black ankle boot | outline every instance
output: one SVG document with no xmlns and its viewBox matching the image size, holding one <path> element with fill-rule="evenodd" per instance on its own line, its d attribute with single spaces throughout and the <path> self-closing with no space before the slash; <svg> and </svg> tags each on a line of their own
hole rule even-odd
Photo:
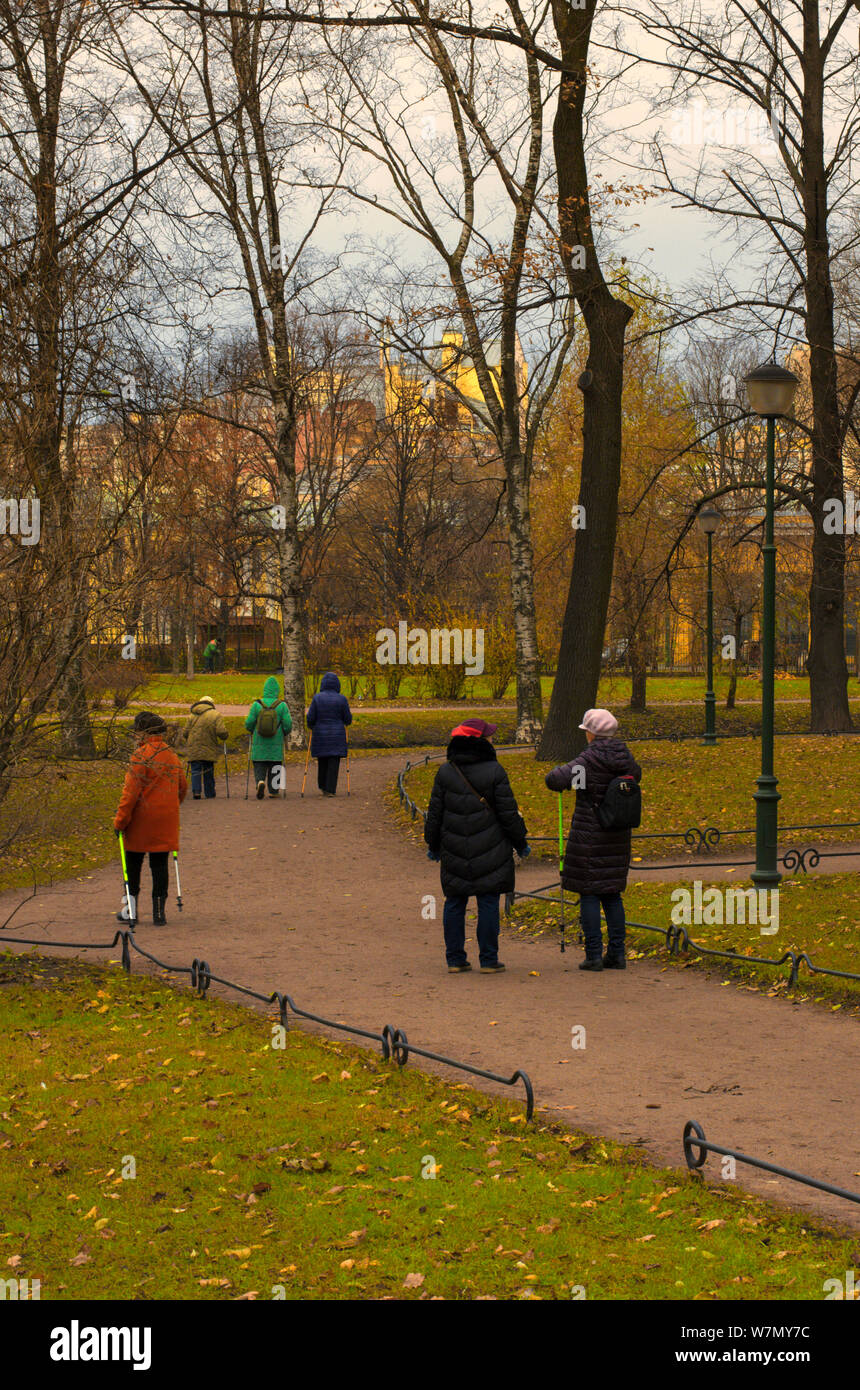
<svg viewBox="0 0 860 1390">
<path fill-rule="evenodd" d="M 166 897 L 153 894 L 152 900 L 153 914 L 153 925 L 166 925 L 166 917 L 165 913 Z"/>
</svg>

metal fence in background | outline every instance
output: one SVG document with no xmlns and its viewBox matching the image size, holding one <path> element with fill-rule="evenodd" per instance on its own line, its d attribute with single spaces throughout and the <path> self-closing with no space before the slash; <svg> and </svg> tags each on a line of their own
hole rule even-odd
<svg viewBox="0 0 860 1390">
<path fill-rule="evenodd" d="M 801 967 L 805 967 L 809 973 L 860 982 L 860 974 L 816 965 L 805 951 L 788 950 L 779 958 L 752 957 L 736 950 L 724 950 L 705 946 L 694 940 L 683 926 L 673 924 L 666 928 L 628 921 L 626 926 L 663 935 L 669 956 L 689 951 L 734 962 L 779 967 L 789 964 L 788 987 L 797 986 Z M 712 867 L 743 867 L 756 861 L 749 860 L 716 861 L 708 857 L 725 836 L 755 834 L 754 830 L 722 830 L 717 827 L 691 827 L 686 829 L 664 832 L 634 832 L 633 839 L 680 839 L 691 847 L 693 853 L 681 864 L 658 862 L 651 865 L 636 864 L 636 873 L 689 867 L 697 855 L 707 856 L 697 862 Z M 515 890 L 505 895 L 505 911 L 508 916 L 516 901 L 528 899 L 559 907 L 561 915 L 562 945 L 564 950 L 565 908 L 577 906 L 578 896 L 572 893 L 566 901 L 560 879 L 530 891 Z M 779 861 L 788 873 L 806 873 L 824 858 L 860 857 L 860 852 L 839 850 L 827 852 L 811 846 L 804 848 L 787 848 Z M 429 753 L 417 763 L 408 762 L 398 775 L 397 782 L 400 804 L 409 807 L 413 821 L 419 814 L 426 820 L 426 812 L 414 802 L 405 786 L 405 774 L 414 767 L 445 759 L 446 753 Z M 785 831 L 860 827 L 860 821 L 784 826 Z M 554 836 L 529 836 L 530 843 L 557 842 Z M 512 751 L 529 745 L 506 745 L 496 751 Z"/>
</svg>

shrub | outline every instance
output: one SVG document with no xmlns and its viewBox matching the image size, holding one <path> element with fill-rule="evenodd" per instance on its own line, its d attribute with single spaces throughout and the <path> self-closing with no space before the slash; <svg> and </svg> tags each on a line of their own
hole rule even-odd
<svg viewBox="0 0 860 1390">
<path fill-rule="evenodd" d="M 90 707 L 95 710 L 100 708 L 105 700 L 109 698 L 115 710 L 124 710 L 135 695 L 141 692 L 149 682 L 153 674 L 152 668 L 139 660 L 127 660 L 120 658 L 109 658 L 96 662 L 89 660 L 85 667 L 85 683 Z"/>
</svg>

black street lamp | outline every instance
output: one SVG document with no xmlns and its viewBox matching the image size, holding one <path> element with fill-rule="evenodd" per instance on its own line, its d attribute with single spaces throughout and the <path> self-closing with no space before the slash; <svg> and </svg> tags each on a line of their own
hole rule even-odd
<svg viewBox="0 0 860 1390">
<path fill-rule="evenodd" d="M 754 798 L 756 805 L 756 867 L 750 877 L 758 889 L 776 888 L 782 878 L 777 866 L 778 800 L 778 780 L 774 774 L 774 678 L 775 656 L 775 580 L 776 576 L 774 528 L 775 419 L 790 414 L 799 381 L 796 375 L 772 361 L 750 372 L 745 379 L 751 411 L 767 421 L 766 490 L 761 633 L 762 672 L 761 769 Z"/>
<path fill-rule="evenodd" d="M 715 746 L 717 742 L 715 723 L 715 707 L 716 701 L 713 676 L 713 586 L 712 563 L 712 540 L 721 520 L 719 512 L 712 505 L 706 505 L 697 513 L 697 522 L 707 538 L 707 589 L 706 612 L 707 689 L 705 695 L 705 731 L 702 743 L 709 746 Z"/>
</svg>

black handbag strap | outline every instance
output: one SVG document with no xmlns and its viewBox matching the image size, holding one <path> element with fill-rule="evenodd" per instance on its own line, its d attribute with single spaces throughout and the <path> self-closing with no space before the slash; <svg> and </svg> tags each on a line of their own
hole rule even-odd
<svg viewBox="0 0 860 1390">
<path fill-rule="evenodd" d="M 462 771 L 458 764 L 452 762 L 451 766 L 455 768 L 462 780 L 468 788 L 479 800 L 488 811 L 497 819 L 495 810 L 481 793 L 480 794 Z"/>
</svg>

